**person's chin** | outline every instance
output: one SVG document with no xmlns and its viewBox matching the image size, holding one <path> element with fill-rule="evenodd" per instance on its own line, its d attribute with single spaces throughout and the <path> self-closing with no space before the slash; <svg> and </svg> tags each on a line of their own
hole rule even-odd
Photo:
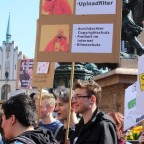
<svg viewBox="0 0 144 144">
<path fill-rule="evenodd" d="M 75 112 L 76 113 L 80 113 L 81 112 L 78 107 L 77 109 L 76 107 Z"/>
<path fill-rule="evenodd" d="M 61 114 L 57 114 L 57 117 L 59 120 L 63 118 L 62 117 Z"/>
<path fill-rule="evenodd" d="M 64 118 L 62 117 L 57 117 L 59 121 L 63 123 L 64 122 Z"/>
</svg>

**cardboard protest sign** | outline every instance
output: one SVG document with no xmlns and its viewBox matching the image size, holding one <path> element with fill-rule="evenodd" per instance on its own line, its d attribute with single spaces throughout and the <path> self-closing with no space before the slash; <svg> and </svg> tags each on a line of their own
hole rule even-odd
<svg viewBox="0 0 144 144">
<path fill-rule="evenodd" d="M 35 62 L 34 67 L 33 75 L 32 86 L 34 87 L 41 88 L 39 89 L 43 88 L 48 87 L 46 88 L 51 88 L 53 87 L 54 75 L 55 65 L 54 63 L 44 62 Z M 37 70 L 40 69 L 42 70 Z"/>
<path fill-rule="evenodd" d="M 91 62 L 102 63 L 107 62 L 118 63 L 119 61 L 120 50 L 121 28 L 121 19 L 122 1 L 116 0 L 105 1 L 97 0 L 93 0 L 89 1 L 85 0 L 74 0 L 68 1 L 62 6 L 64 10 L 63 12 L 61 9 L 62 8 L 56 9 L 53 1 L 41 0 L 40 7 L 40 17 L 38 21 L 37 41 L 36 48 L 36 61 L 61 62 Z"/>
</svg>

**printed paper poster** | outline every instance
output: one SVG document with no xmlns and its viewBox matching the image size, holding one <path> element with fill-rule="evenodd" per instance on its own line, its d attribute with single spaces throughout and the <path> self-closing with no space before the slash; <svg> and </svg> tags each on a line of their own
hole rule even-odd
<svg viewBox="0 0 144 144">
<path fill-rule="evenodd" d="M 20 67 L 19 79 L 18 84 L 18 89 L 24 88 L 25 89 L 32 89 L 32 75 L 34 62 L 33 59 L 24 59 L 26 60 L 21 60 Z"/>
<path fill-rule="evenodd" d="M 74 0 L 42 0 L 42 4 L 41 11 L 43 15 L 72 15 L 73 11 L 73 6 Z"/>
<path fill-rule="evenodd" d="M 37 72 L 35 73 L 40 74 L 47 74 L 48 72 L 49 66 L 49 62 L 38 62 L 37 68 Z"/>
<path fill-rule="evenodd" d="M 80 15 L 93 14 L 115 14 L 116 12 L 116 0 L 76 0 L 76 15 Z"/>
<path fill-rule="evenodd" d="M 72 44 L 72 52 L 75 53 L 112 53 L 112 49 L 113 35 L 113 24 L 74 24 L 73 27 Z"/>
</svg>

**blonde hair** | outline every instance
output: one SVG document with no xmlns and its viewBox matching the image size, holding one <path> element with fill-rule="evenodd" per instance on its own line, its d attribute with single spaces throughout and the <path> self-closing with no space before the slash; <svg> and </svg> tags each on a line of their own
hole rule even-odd
<svg viewBox="0 0 144 144">
<path fill-rule="evenodd" d="M 42 92 L 41 100 L 46 100 L 46 104 L 47 106 L 52 105 L 54 108 L 55 106 L 55 98 L 53 94 L 51 93 L 46 92 Z M 34 96 L 34 100 L 40 100 L 40 94 L 41 93 L 37 94 Z"/>
</svg>

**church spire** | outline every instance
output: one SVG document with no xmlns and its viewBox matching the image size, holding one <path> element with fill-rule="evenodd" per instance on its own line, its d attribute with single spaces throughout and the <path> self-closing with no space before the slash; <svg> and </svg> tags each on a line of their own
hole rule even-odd
<svg viewBox="0 0 144 144">
<path fill-rule="evenodd" d="M 7 27 L 6 38 L 6 42 L 9 43 L 10 43 L 11 36 L 10 31 L 10 12 L 9 15 Z"/>
</svg>

